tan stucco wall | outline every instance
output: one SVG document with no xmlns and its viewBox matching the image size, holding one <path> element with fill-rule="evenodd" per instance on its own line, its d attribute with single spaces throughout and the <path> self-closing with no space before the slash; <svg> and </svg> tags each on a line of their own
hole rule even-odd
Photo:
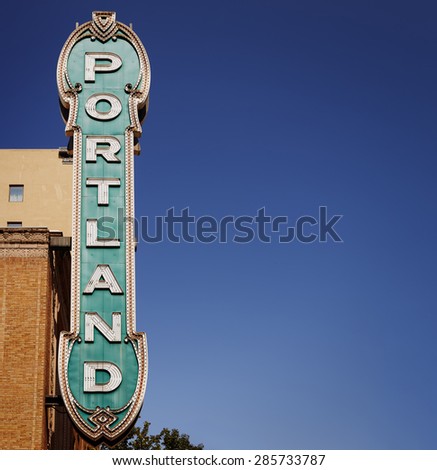
<svg viewBox="0 0 437 470">
<path fill-rule="evenodd" d="M 45 227 L 52 231 L 62 231 L 64 236 L 71 236 L 72 186 L 72 165 L 63 163 L 63 159 L 58 157 L 58 150 L 52 149 L 0 149 L 0 227 L 6 227 L 8 221 L 21 221 L 24 227 Z M 9 202 L 9 188 L 11 184 L 24 184 L 24 202 Z"/>
</svg>

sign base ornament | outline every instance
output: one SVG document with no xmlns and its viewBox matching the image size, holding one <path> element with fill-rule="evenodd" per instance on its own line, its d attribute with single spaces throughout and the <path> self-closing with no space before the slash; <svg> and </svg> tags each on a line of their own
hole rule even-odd
<svg viewBox="0 0 437 470">
<path fill-rule="evenodd" d="M 105 443 L 114 445 L 123 438 L 135 422 L 143 402 L 147 379 L 147 343 L 145 334 L 135 331 L 135 245 L 134 214 L 134 154 L 138 153 L 137 139 L 141 136 L 141 124 L 147 114 L 150 83 L 150 66 L 146 51 L 138 37 L 131 28 L 116 21 L 115 12 L 93 12 L 92 21 L 77 27 L 68 38 L 60 54 L 57 69 L 57 82 L 62 113 L 66 126 L 66 134 L 73 139 L 73 218 L 72 233 L 71 330 L 62 332 L 59 339 L 58 370 L 61 392 L 68 413 L 81 434 L 92 444 Z M 120 213 L 125 215 L 120 221 Z"/>
</svg>

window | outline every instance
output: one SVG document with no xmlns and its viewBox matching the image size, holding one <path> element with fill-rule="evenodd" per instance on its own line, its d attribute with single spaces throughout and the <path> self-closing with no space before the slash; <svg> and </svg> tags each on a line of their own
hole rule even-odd
<svg viewBox="0 0 437 470">
<path fill-rule="evenodd" d="M 22 222 L 18 221 L 15 221 L 11 222 L 7 222 L 7 227 L 10 228 L 17 228 L 22 227 Z"/>
<path fill-rule="evenodd" d="M 22 185 L 10 185 L 9 188 L 9 202 L 23 202 L 24 190 L 24 186 Z"/>
</svg>

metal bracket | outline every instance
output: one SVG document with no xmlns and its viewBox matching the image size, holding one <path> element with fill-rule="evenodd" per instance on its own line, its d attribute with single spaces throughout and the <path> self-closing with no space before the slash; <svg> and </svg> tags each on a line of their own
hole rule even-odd
<svg viewBox="0 0 437 470">
<path fill-rule="evenodd" d="M 64 407 L 64 402 L 62 398 L 62 396 L 57 395 L 55 396 L 46 396 L 45 399 L 45 406 L 48 407 Z"/>
</svg>

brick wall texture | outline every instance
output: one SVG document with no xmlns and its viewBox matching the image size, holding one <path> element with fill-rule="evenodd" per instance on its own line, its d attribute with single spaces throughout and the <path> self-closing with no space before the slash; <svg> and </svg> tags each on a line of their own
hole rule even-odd
<svg viewBox="0 0 437 470">
<path fill-rule="evenodd" d="M 80 448 L 81 442 L 64 409 L 46 408 L 45 397 L 59 395 L 56 370 L 57 342 L 60 329 L 69 329 L 70 251 L 54 251 L 50 249 L 50 232 L 46 229 L 0 229 L 0 449 L 27 449 L 31 450 L 46 449 L 67 449 Z"/>
<path fill-rule="evenodd" d="M 0 430 L 0 448 L 5 449 L 47 449 L 46 432 L 46 416 L 44 400 L 48 389 L 49 356 L 50 342 L 50 300 L 48 246 L 44 257 L 44 250 L 40 250 L 40 257 L 12 257 L 0 258 L 0 398 L 0 420 L 2 424 Z"/>
</svg>

